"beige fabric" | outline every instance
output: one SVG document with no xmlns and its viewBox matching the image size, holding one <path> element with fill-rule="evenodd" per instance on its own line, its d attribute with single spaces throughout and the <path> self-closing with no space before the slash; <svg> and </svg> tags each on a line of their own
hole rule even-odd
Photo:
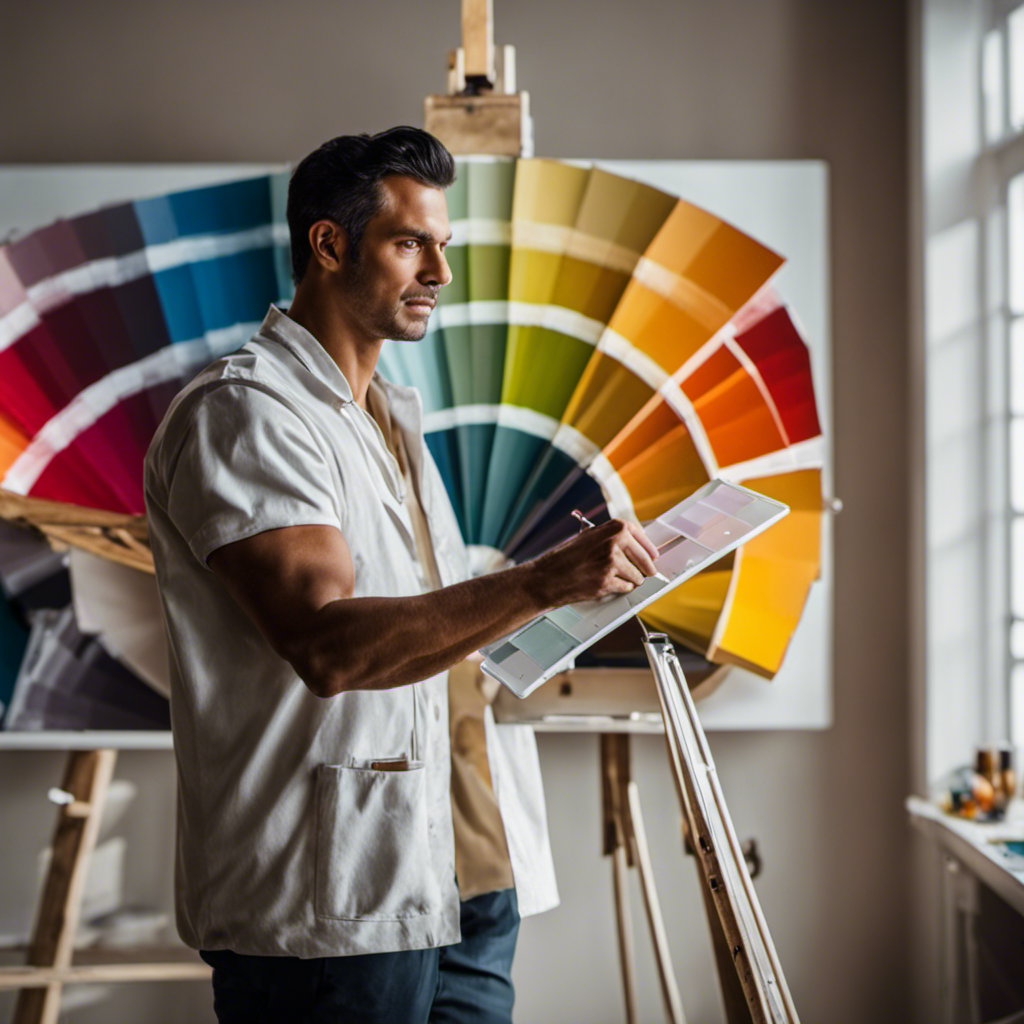
<svg viewBox="0 0 1024 1024">
<path fill-rule="evenodd" d="M 488 755 L 486 717 L 495 694 L 476 661 L 465 661 L 449 670 L 449 720 L 452 752 L 451 781 L 456 873 L 461 900 L 514 886 L 514 879 L 504 825 L 493 785 Z"/>
<path fill-rule="evenodd" d="M 380 428 L 389 451 L 396 460 L 400 472 L 406 484 L 406 497 L 418 555 L 426 579 L 427 589 L 434 590 L 443 586 L 438 568 L 433 544 L 431 540 L 429 527 L 420 499 L 417 482 L 412 474 L 402 434 L 393 424 L 386 397 L 378 380 L 373 379 L 368 389 L 367 402 L 369 411 Z"/>
<path fill-rule="evenodd" d="M 515 886 L 504 826 L 492 783 L 486 740 L 485 712 L 495 697 L 498 684 L 480 671 L 478 663 L 466 661 L 449 671 L 449 718 L 452 765 L 451 790 L 456 872 L 461 900 Z M 372 381 L 367 393 L 367 405 L 406 481 L 408 506 L 420 560 L 432 589 L 442 586 L 427 523 L 410 473 L 401 433 L 393 428 L 386 398 L 377 382 Z"/>
</svg>

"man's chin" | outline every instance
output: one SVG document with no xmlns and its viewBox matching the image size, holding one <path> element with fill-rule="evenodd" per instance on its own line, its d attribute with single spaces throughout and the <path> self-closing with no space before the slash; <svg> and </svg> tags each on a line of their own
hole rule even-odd
<svg viewBox="0 0 1024 1024">
<path fill-rule="evenodd" d="M 427 321 L 422 323 L 410 324 L 403 327 L 397 324 L 394 325 L 394 333 L 389 335 L 391 340 L 403 342 L 417 342 L 423 339 L 427 332 Z"/>
</svg>

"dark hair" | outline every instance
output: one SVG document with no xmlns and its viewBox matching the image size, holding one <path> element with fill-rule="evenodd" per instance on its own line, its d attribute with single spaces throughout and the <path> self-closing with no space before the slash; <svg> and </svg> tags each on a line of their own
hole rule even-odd
<svg viewBox="0 0 1024 1024">
<path fill-rule="evenodd" d="M 455 165 L 452 156 L 442 143 L 429 133 L 413 127 L 400 126 L 372 135 L 367 134 L 340 136 L 324 143 L 301 161 L 292 173 L 288 189 L 287 216 L 291 242 L 292 281 L 298 285 L 305 273 L 312 253 L 308 236 L 310 227 L 321 219 L 333 220 L 347 233 L 350 257 L 354 262 L 358 257 L 358 247 L 367 224 L 383 207 L 380 182 L 388 176 L 405 176 L 430 187 L 447 188 L 455 180 Z"/>
</svg>

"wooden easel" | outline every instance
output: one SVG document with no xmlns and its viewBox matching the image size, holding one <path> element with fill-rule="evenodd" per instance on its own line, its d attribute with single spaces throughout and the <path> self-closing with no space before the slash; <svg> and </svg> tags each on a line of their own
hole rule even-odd
<svg viewBox="0 0 1024 1024">
<path fill-rule="evenodd" d="M 97 841 L 106 798 L 116 761 L 116 750 L 105 749 L 70 752 L 60 793 L 66 800 L 60 806 L 49 866 L 43 888 L 26 966 L 0 968 L 0 990 L 20 989 L 12 1024 L 55 1024 L 59 1016 L 62 991 L 65 984 L 143 981 L 199 980 L 210 978 L 211 969 L 188 951 L 189 960 L 180 962 L 153 960 L 154 950 L 115 950 L 96 958 L 94 951 L 83 951 L 79 963 L 73 963 L 73 944 L 80 917 L 81 904 L 90 858 Z M 147 957 L 140 962 L 131 957 Z"/>
<path fill-rule="evenodd" d="M 800 1024 L 723 797 L 708 744 L 674 648 L 663 634 L 646 634 L 644 645 L 657 685 L 672 769 L 683 814 L 684 838 L 696 858 L 728 1024 Z M 532 129 L 526 92 L 515 93 L 513 49 L 505 46 L 504 74 L 496 75 L 492 0 L 462 0 L 463 47 L 449 53 L 449 95 L 425 98 L 425 127 L 457 155 L 486 154 L 513 156 L 532 156 Z M 615 905 L 627 1024 L 637 1024 L 632 928 L 627 893 L 628 868 L 637 868 L 667 1017 L 671 1024 L 686 1024 L 672 967 L 643 824 L 638 787 L 631 777 L 628 734 L 601 734 L 604 853 L 612 858 Z"/>
<path fill-rule="evenodd" d="M 628 868 L 637 868 L 667 1017 L 671 1024 L 686 1024 L 677 984 L 672 967 L 641 811 L 637 784 L 632 780 L 630 761 L 630 737 L 628 733 L 600 734 L 602 802 L 603 854 L 612 857 L 614 899 L 627 1024 L 636 1024 L 638 1018 L 636 1002 L 634 948 L 628 889 Z"/>
</svg>

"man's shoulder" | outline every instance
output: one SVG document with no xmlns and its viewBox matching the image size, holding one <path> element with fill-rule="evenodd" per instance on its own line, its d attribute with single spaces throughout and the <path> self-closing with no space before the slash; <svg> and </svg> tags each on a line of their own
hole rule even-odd
<svg viewBox="0 0 1024 1024">
<path fill-rule="evenodd" d="M 248 345 L 211 363 L 194 378 L 173 398 L 155 433 L 145 459 L 145 474 L 147 482 L 164 475 L 169 465 L 173 465 L 190 432 L 200 422 L 237 427 L 242 422 L 264 418 L 273 419 L 298 412 L 302 399 L 278 367 L 255 346 Z"/>
<path fill-rule="evenodd" d="M 206 367 L 175 395 L 162 419 L 154 438 L 155 444 L 187 426 L 201 404 L 216 394 L 216 402 L 245 401 L 245 389 L 254 388 L 271 393 L 275 390 L 274 376 L 258 352 L 252 352 L 246 347 L 221 358 Z"/>
</svg>

